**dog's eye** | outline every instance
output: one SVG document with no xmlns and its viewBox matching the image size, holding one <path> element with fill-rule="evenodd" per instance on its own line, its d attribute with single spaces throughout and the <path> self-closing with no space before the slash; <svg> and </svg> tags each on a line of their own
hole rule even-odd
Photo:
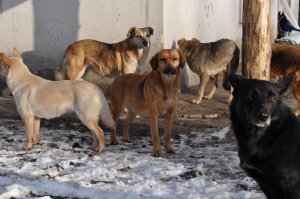
<svg viewBox="0 0 300 199">
<path fill-rule="evenodd" d="M 161 58 L 160 61 L 166 62 L 167 61 L 166 58 Z"/>
<path fill-rule="evenodd" d="M 173 61 L 177 61 L 179 59 L 177 57 L 172 59 Z"/>
<path fill-rule="evenodd" d="M 272 96 L 269 96 L 269 100 L 272 102 L 276 101 L 277 99 L 278 98 L 274 95 L 270 95 Z"/>
</svg>

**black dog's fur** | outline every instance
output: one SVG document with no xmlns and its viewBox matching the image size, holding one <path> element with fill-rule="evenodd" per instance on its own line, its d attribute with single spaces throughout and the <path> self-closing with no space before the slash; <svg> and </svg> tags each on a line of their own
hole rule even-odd
<svg viewBox="0 0 300 199">
<path fill-rule="evenodd" d="M 275 199 L 279 198 L 292 199 L 300 199 L 300 122 L 290 109 L 281 101 L 281 96 L 288 88 L 294 77 L 291 77 L 276 83 L 260 80 L 246 79 L 240 76 L 232 75 L 229 78 L 230 82 L 234 89 L 234 97 L 230 107 L 230 116 L 232 127 L 238 143 L 238 153 L 240 160 L 240 165 L 250 177 L 257 181 L 261 189 L 265 194 L 269 198 Z"/>
</svg>

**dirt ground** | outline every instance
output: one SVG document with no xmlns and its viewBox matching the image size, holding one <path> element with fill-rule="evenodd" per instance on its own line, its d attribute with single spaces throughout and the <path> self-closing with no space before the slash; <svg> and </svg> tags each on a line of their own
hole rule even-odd
<svg viewBox="0 0 300 199">
<path fill-rule="evenodd" d="M 229 92 L 220 87 L 217 90 L 212 100 L 202 100 L 201 104 L 197 105 L 191 103 L 191 101 L 197 94 L 198 87 L 194 86 L 189 88 L 182 88 L 177 107 L 177 117 L 175 118 L 172 130 L 173 134 L 189 132 L 200 131 L 209 128 L 222 128 L 230 126 L 228 105 L 226 102 Z M 20 118 L 16 110 L 14 99 L 0 96 L 0 118 L 6 118 L 20 120 Z M 134 121 L 130 128 L 131 135 L 134 139 L 137 131 L 140 136 L 142 134 L 148 136 L 150 135 L 149 122 L 147 118 L 138 117 Z M 77 118 L 73 115 L 65 115 L 65 116 L 51 120 L 47 122 L 48 125 L 58 126 L 58 124 L 79 122 Z M 296 106 L 296 101 L 289 91 L 284 97 L 284 101 L 294 110 Z M 118 122 L 117 131 L 120 135 L 122 131 L 122 123 L 126 117 L 126 113 L 123 114 Z M 159 119 L 159 130 L 162 135 L 163 133 L 164 123 L 164 119 L 163 117 Z M 211 85 L 208 85 L 206 92 L 209 90 Z M 46 123 L 42 119 L 42 125 Z"/>
</svg>

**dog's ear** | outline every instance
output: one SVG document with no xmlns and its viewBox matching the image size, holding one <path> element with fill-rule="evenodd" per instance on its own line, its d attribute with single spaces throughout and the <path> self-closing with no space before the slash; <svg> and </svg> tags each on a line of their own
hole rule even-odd
<svg viewBox="0 0 300 199">
<path fill-rule="evenodd" d="M 186 39 L 185 38 L 181 38 L 181 39 L 177 41 L 178 46 L 181 48 L 186 41 Z"/>
<path fill-rule="evenodd" d="M 131 27 L 128 32 L 127 35 L 127 37 L 133 37 L 135 33 L 136 29 L 136 27 Z"/>
<path fill-rule="evenodd" d="M 152 36 L 154 31 L 152 27 L 147 27 L 147 37 L 151 36 L 151 34 Z"/>
<path fill-rule="evenodd" d="M 292 75 L 287 78 L 279 80 L 276 84 L 275 82 L 276 87 L 277 87 L 280 94 L 281 96 L 284 92 L 285 94 L 286 89 L 287 91 L 293 81 L 295 77 Z"/>
<path fill-rule="evenodd" d="M 180 67 L 183 68 L 185 66 L 186 62 L 185 56 L 183 55 L 181 51 L 178 51 L 178 52 L 180 56 Z"/>
<path fill-rule="evenodd" d="M 0 62 L 1 60 L 4 64 L 7 70 L 10 69 L 10 68 L 12 64 L 11 60 L 6 54 L 2 53 L 0 53 Z"/>
<path fill-rule="evenodd" d="M 156 70 L 158 66 L 158 54 L 157 53 L 151 58 L 150 62 L 152 69 L 152 70 Z"/>
<path fill-rule="evenodd" d="M 200 44 L 200 40 L 194 37 L 194 39 L 193 37 L 191 41 L 195 42 L 199 42 Z"/>
<path fill-rule="evenodd" d="M 233 88 L 236 89 L 240 83 L 246 79 L 245 77 L 239 75 L 235 75 L 231 74 L 230 76 L 229 74 L 229 81 Z"/>
<path fill-rule="evenodd" d="M 16 49 L 18 48 L 13 47 L 13 57 L 19 58 L 19 59 L 23 60 L 18 50 Z"/>
</svg>

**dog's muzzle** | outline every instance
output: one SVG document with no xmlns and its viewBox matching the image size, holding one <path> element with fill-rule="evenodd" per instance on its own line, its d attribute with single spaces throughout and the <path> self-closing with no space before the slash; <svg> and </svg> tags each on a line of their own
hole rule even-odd
<svg viewBox="0 0 300 199">
<path fill-rule="evenodd" d="M 174 67 L 168 66 L 164 69 L 163 73 L 164 71 L 164 74 L 171 75 L 175 75 L 176 73 L 176 69 L 172 68 Z"/>
<path fill-rule="evenodd" d="M 262 113 L 258 115 L 258 122 L 257 122 L 254 124 L 258 127 L 262 127 L 269 126 L 271 122 L 271 118 L 268 114 L 264 113 Z"/>
<path fill-rule="evenodd" d="M 143 42 L 142 42 L 144 46 L 144 47 L 148 47 L 148 41 L 145 39 L 143 39 Z"/>
</svg>

